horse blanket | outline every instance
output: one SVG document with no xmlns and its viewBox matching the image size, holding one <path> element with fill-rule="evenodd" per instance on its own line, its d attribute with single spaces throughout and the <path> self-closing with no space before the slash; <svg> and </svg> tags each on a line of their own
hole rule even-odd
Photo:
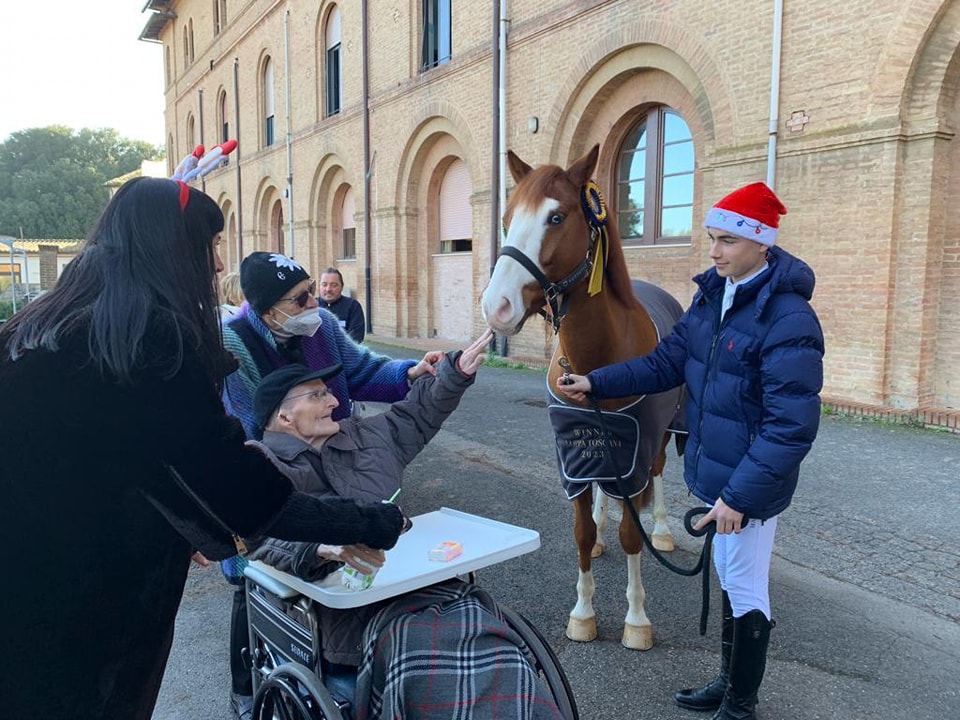
<svg viewBox="0 0 960 720">
<path fill-rule="evenodd" d="M 594 410 L 570 404 L 561 399 L 548 385 L 548 414 L 555 434 L 557 456 L 562 486 L 570 501 L 586 490 L 590 483 L 596 482 L 604 494 L 616 499 L 623 499 L 623 493 L 617 479 L 618 472 L 624 483 L 628 498 L 643 492 L 649 482 L 649 469 L 660 447 L 663 432 L 685 433 L 681 409 L 681 388 L 639 398 L 613 411 L 602 411 L 602 425 Z M 645 308 L 657 330 L 658 340 L 669 332 L 682 313 L 682 308 L 670 294 L 651 283 L 632 280 L 634 294 Z"/>
</svg>

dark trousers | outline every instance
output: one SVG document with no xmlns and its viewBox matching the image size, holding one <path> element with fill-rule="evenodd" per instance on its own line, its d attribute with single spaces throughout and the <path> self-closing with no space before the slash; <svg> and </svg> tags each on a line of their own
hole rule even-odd
<svg viewBox="0 0 960 720">
<path fill-rule="evenodd" d="M 248 618 L 246 596 L 244 587 L 240 586 L 234 594 L 231 618 L 230 641 L 230 667 L 233 693 L 240 695 L 253 695 L 253 689 L 251 669 L 245 660 L 245 656 L 249 659 L 249 641 Z"/>
</svg>

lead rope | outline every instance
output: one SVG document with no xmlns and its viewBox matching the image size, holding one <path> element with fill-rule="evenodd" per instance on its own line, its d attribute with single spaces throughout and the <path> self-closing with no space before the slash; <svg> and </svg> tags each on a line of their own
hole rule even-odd
<svg viewBox="0 0 960 720">
<path fill-rule="evenodd" d="M 693 519 L 710 511 L 709 507 L 704 506 L 690 509 L 686 513 L 683 520 L 685 530 L 693 537 L 705 537 L 699 559 L 692 568 L 682 568 L 667 560 L 654 546 L 643 527 L 636 509 L 629 496 L 625 481 L 614 461 L 613 463 L 619 490 L 625 505 L 640 534 L 642 541 L 661 565 L 678 575 L 690 577 L 700 573 L 702 594 L 699 633 L 702 636 L 706 634 L 710 600 L 710 574 L 709 569 L 713 538 L 716 532 L 716 522 L 712 521 L 698 531 L 693 529 Z M 589 392 L 587 398 L 598 419 L 598 423 L 605 438 L 613 439 L 604 421 L 603 415 L 598 403 Z"/>
</svg>

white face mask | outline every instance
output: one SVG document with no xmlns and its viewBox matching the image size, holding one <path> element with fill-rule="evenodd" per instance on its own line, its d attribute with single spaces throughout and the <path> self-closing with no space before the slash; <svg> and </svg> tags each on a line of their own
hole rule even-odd
<svg viewBox="0 0 960 720">
<path fill-rule="evenodd" d="M 278 309 L 276 311 L 287 317 L 278 329 L 273 330 L 274 334 L 280 337 L 287 338 L 295 336 L 313 337 L 321 325 L 322 321 L 317 308 L 311 308 L 292 316 Z"/>
</svg>

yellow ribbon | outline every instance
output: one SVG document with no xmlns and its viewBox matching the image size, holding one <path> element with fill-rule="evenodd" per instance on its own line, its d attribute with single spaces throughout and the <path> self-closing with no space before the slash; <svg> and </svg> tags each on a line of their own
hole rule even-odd
<svg viewBox="0 0 960 720">
<path fill-rule="evenodd" d="M 604 272 L 607 258 L 608 238 L 606 227 L 600 227 L 598 230 L 599 237 L 594 250 L 594 254 L 588 285 L 588 293 L 591 297 L 601 292 L 602 290 Z"/>
</svg>

